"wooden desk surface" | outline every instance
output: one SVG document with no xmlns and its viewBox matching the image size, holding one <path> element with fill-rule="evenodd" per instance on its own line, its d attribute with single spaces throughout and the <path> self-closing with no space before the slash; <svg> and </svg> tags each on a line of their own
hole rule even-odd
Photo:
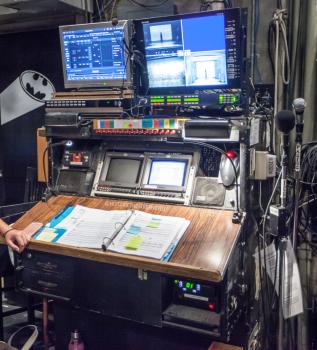
<svg viewBox="0 0 317 350">
<path fill-rule="evenodd" d="M 192 221 L 168 263 L 157 260 L 89 249 L 72 247 L 60 244 L 55 244 L 37 241 L 31 241 L 29 248 L 35 250 L 101 262 L 159 272 L 166 274 L 179 275 L 189 278 L 218 282 L 223 278 L 228 260 L 237 240 L 241 225 L 232 223 L 232 212 L 228 211 L 187 207 L 184 206 L 117 199 L 77 197 L 69 196 L 52 197 L 47 203 L 40 202 L 15 223 L 14 228 L 22 229 L 34 220 L 45 224 L 67 205 L 73 205 L 78 204 L 90 207 L 108 210 L 117 209 L 134 209 L 156 214 L 183 217 Z"/>
</svg>

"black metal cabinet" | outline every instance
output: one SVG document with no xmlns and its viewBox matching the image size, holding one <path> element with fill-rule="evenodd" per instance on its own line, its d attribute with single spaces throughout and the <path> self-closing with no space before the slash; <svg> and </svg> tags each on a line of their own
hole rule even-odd
<svg viewBox="0 0 317 350">
<path fill-rule="evenodd" d="M 56 299 L 70 301 L 72 298 L 74 290 L 74 272 L 75 266 L 73 259 L 66 257 L 53 255 L 35 251 L 27 250 L 16 258 L 17 282 L 18 287 L 23 291 L 30 293 L 44 295 Z"/>
<path fill-rule="evenodd" d="M 147 272 L 144 276 L 142 272 L 136 269 L 100 263 L 89 261 L 79 260 L 76 262 L 75 285 L 73 303 L 79 307 L 88 310 L 98 312 L 104 315 L 122 318 L 154 326 L 161 326 L 162 302 L 162 278 L 159 273 L 151 272 Z"/>
<path fill-rule="evenodd" d="M 17 264 L 16 268 L 19 288 L 25 292 L 47 296 L 53 299 L 68 301 L 75 307 L 113 317 L 121 318 L 154 326 L 161 326 L 162 313 L 164 296 L 164 282 L 160 273 L 139 271 L 138 269 L 106 264 L 35 251 L 28 250 L 16 259 Z"/>
</svg>

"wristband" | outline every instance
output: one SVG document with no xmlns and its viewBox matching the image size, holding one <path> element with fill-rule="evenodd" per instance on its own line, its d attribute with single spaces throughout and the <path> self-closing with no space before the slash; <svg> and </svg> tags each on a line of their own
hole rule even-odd
<svg viewBox="0 0 317 350">
<path fill-rule="evenodd" d="M 11 228 L 7 230 L 1 235 L 5 238 L 6 234 L 11 231 L 16 229 L 13 228 Z"/>
</svg>

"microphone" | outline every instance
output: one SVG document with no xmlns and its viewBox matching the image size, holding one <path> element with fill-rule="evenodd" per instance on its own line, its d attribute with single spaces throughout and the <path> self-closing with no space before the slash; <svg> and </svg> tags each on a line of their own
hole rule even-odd
<svg viewBox="0 0 317 350">
<path fill-rule="evenodd" d="M 112 26 L 117 26 L 119 22 L 118 18 L 114 17 L 113 17 L 111 21 L 112 22 Z"/>
<path fill-rule="evenodd" d="M 281 132 L 282 134 L 282 141 L 283 146 L 287 148 L 289 139 L 289 135 L 290 131 L 294 128 L 295 124 L 295 116 L 293 112 L 288 110 L 282 110 L 276 114 L 275 119 L 276 126 L 277 130 Z"/>
<path fill-rule="evenodd" d="M 293 101 L 292 105 L 296 114 L 303 114 L 306 107 L 306 101 L 302 98 L 297 98 Z"/>
<path fill-rule="evenodd" d="M 277 113 L 275 118 L 276 124 L 277 129 L 282 133 L 288 134 L 294 127 L 295 125 L 295 118 L 294 113 L 288 110 L 281 110 L 281 111 Z"/>
<path fill-rule="evenodd" d="M 302 98 L 296 98 L 293 102 L 293 107 L 296 117 L 296 133 L 297 133 L 295 142 L 299 142 L 302 143 L 302 140 L 301 135 L 303 132 L 304 125 L 303 116 L 305 109 L 306 105 L 306 101 Z"/>
<path fill-rule="evenodd" d="M 295 116 L 293 112 L 288 110 L 282 110 L 276 114 L 275 119 L 276 127 L 282 134 L 282 150 L 281 163 L 282 167 L 281 184 L 281 196 L 280 194 L 281 202 L 281 208 L 286 208 L 287 196 L 287 178 L 288 156 L 289 134 L 295 125 Z"/>
</svg>

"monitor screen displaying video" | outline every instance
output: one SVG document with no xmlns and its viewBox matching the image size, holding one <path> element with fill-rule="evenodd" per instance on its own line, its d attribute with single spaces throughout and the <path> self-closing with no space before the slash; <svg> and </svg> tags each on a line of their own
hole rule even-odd
<svg viewBox="0 0 317 350">
<path fill-rule="evenodd" d="M 241 68 L 242 62 L 241 51 L 241 16 L 240 9 L 227 9 L 219 11 L 210 11 L 201 13 L 180 15 L 158 18 L 147 19 L 136 21 L 137 45 L 144 54 L 146 65 L 146 71 L 141 79 L 140 86 L 141 93 L 148 94 L 190 93 L 197 90 L 221 88 L 239 88 L 241 84 Z"/>
<path fill-rule="evenodd" d="M 117 26 L 113 26 L 111 22 L 93 23 L 60 27 L 60 37 L 63 63 L 65 88 L 73 87 L 111 87 L 124 85 L 129 79 L 129 69 L 125 51 L 124 40 L 126 33 L 127 21 L 121 21 Z"/>
<path fill-rule="evenodd" d="M 148 185 L 169 186 L 180 186 L 178 187 L 184 186 L 185 178 L 187 167 L 187 160 L 152 160 L 149 174 L 147 182 Z"/>
<path fill-rule="evenodd" d="M 172 21 L 143 24 L 145 49 L 149 83 L 149 88 L 179 86 L 212 86 L 227 85 L 226 49 L 224 19 L 223 14 L 206 17 L 181 19 Z M 206 33 L 212 33 L 212 40 L 206 40 Z"/>
<path fill-rule="evenodd" d="M 135 184 L 139 181 L 140 171 L 142 165 L 142 161 L 137 159 L 117 158 L 111 158 L 106 174 L 104 174 L 104 178 L 101 178 L 101 181 L 106 182 L 114 182 L 131 184 Z"/>
</svg>

